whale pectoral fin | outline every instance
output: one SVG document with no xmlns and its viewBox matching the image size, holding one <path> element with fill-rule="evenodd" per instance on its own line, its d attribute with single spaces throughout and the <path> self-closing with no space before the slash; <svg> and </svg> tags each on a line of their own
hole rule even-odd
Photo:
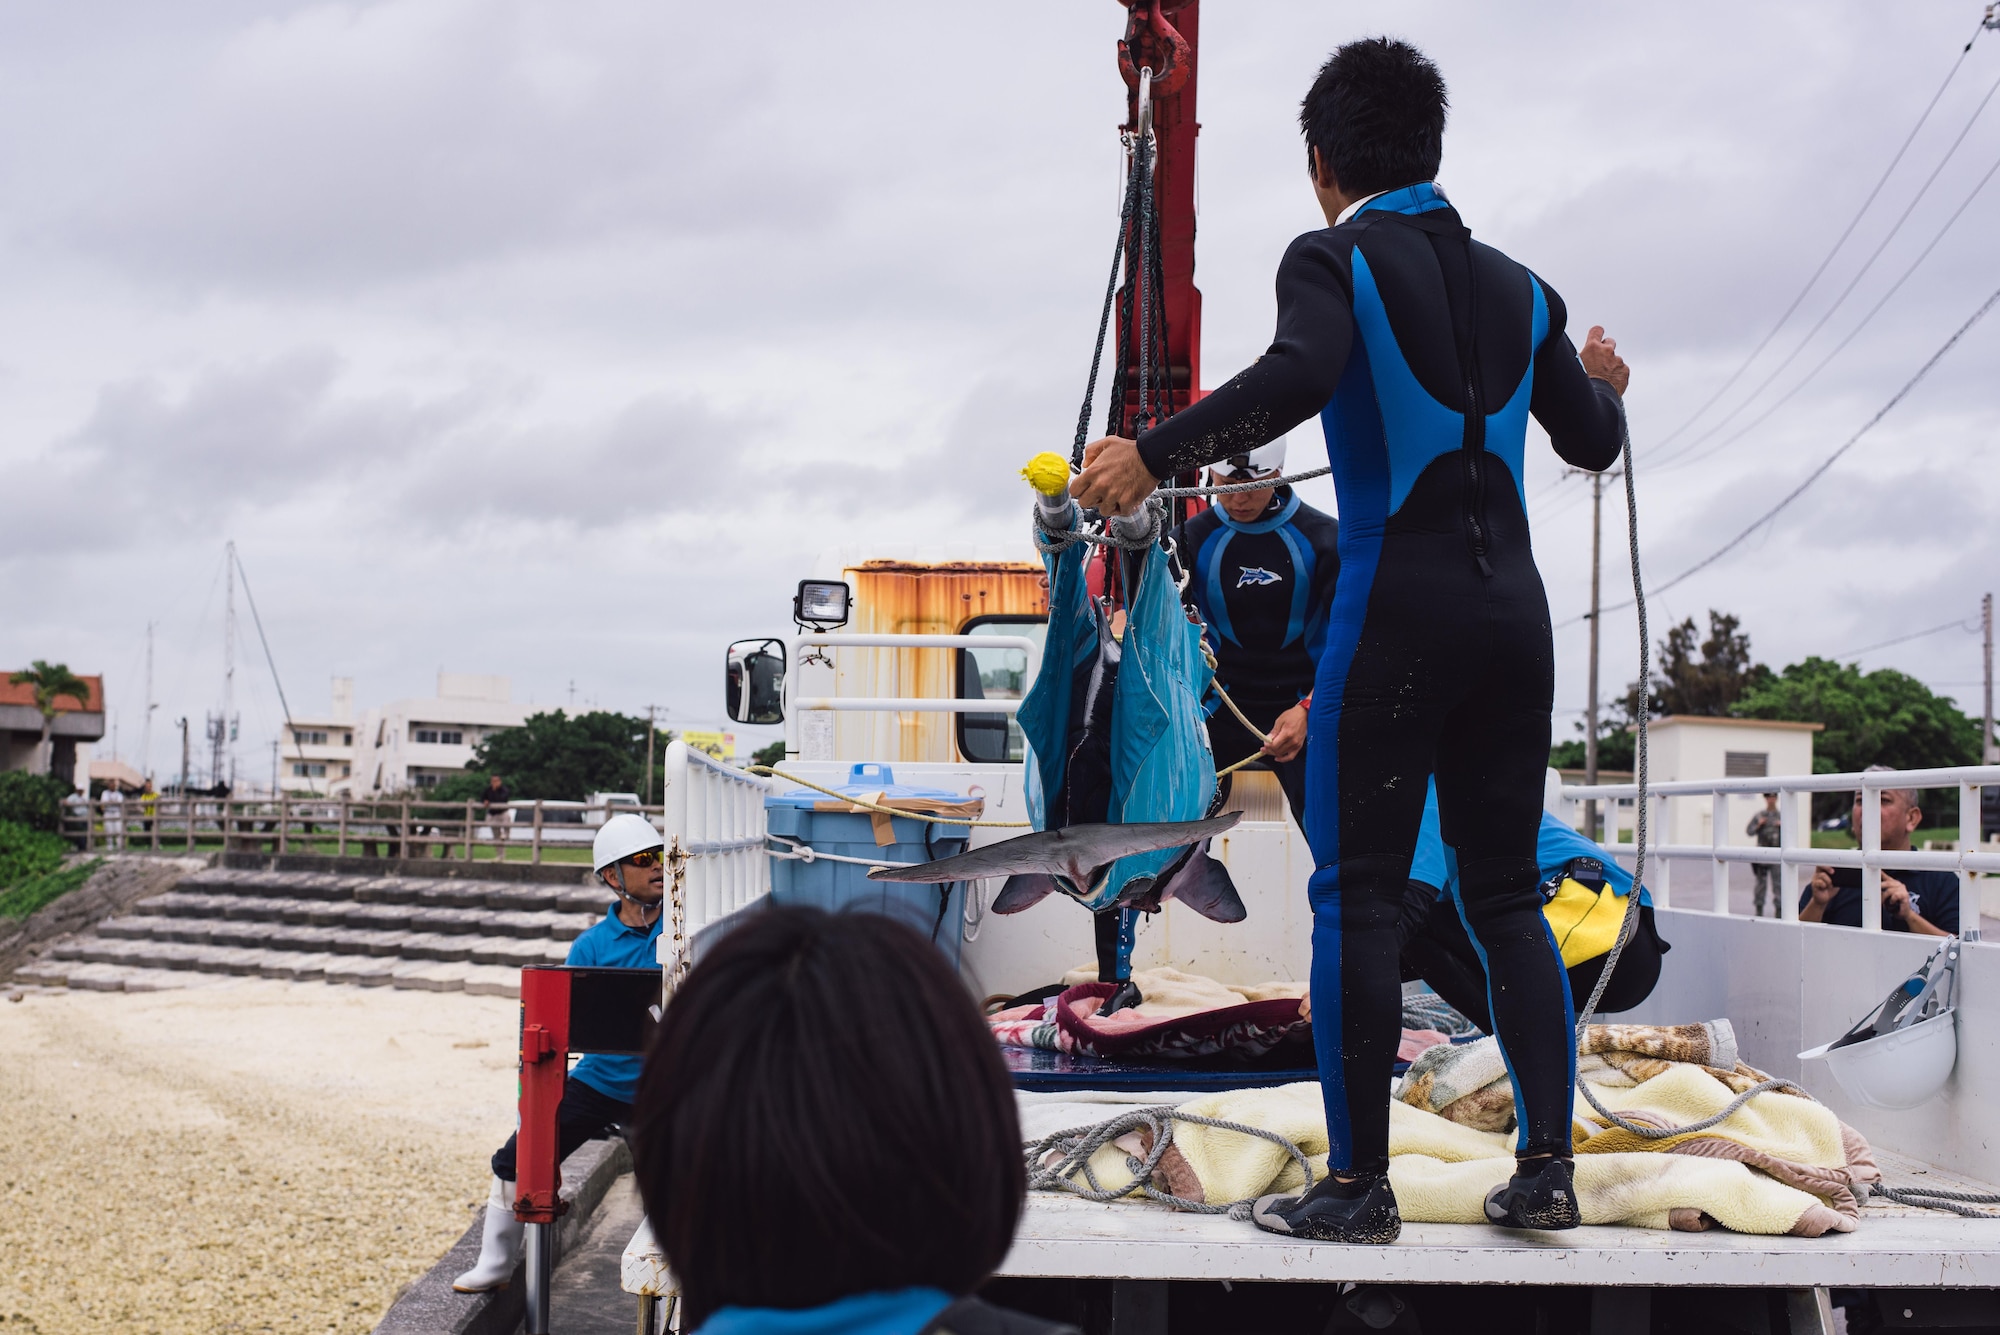
<svg viewBox="0 0 2000 1335">
<path fill-rule="evenodd" d="M 1008 877 L 1003 887 L 992 903 L 992 912 L 1005 915 L 1024 911 L 1050 894 L 1058 892 L 1060 888 L 1052 876 L 1039 873 L 1020 873 Z"/>
<path fill-rule="evenodd" d="M 1204 845 L 1190 856 L 1161 893 L 1161 898 L 1177 900 L 1204 917 L 1219 923 L 1242 922 L 1247 916 L 1247 909 L 1225 865 L 1210 856 Z"/>
</svg>

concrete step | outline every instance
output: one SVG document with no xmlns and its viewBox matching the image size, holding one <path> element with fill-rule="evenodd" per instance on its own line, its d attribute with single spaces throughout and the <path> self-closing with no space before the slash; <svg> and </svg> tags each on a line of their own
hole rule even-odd
<svg viewBox="0 0 2000 1335">
<path fill-rule="evenodd" d="M 255 898 L 413 905 L 442 908 L 577 912 L 601 915 L 610 901 L 603 889 L 582 883 L 571 886 L 450 878 L 344 876 L 326 873 L 258 871 L 213 867 L 184 878 L 176 888 L 183 892 Z"/>
<path fill-rule="evenodd" d="M 176 890 L 143 902 L 134 908 L 150 917 L 203 921 L 225 920 L 242 924 L 266 924 L 371 930 L 403 930 L 450 934 L 502 935 L 533 939 L 572 940 L 595 923 L 602 914 L 540 910 L 431 907 L 401 903 L 370 903 L 350 901 L 320 901 L 283 897 L 240 897 Z"/>
<path fill-rule="evenodd" d="M 278 955 L 297 954 L 470 964 L 518 969 L 527 964 L 562 964 L 569 948 L 558 940 L 416 932 L 302 927 L 196 919 L 131 917 L 107 920 L 93 932 L 51 947 L 49 957 L 90 962 L 130 963 L 138 960 L 168 968 L 201 968 L 210 956 L 226 961 L 230 950 L 252 950 Z"/>
<path fill-rule="evenodd" d="M 226 986 L 250 976 L 305 983 L 315 981 L 362 986 L 391 986 L 399 989 L 449 991 L 516 998 L 519 994 L 519 970 L 487 965 L 269 951 L 209 950 L 202 958 L 164 967 L 144 957 L 95 954 L 90 958 L 52 956 L 16 972 L 17 981 L 80 990 L 140 992 Z"/>
</svg>

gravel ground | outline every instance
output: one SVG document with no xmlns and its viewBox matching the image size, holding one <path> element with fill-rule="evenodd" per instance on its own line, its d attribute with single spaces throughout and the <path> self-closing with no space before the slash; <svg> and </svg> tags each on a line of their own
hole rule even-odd
<svg viewBox="0 0 2000 1335">
<path fill-rule="evenodd" d="M 369 1331 L 402 1287 L 423 1273 L 459 1237 L 488 1190 L 487 1157 L 513 1127 L 515 1003 L 508 999 L 247 980 L 211 989 L 146 994 L 35 992 L 0 1008 L 0 1333 L 145 1332 Z"/>
</svg>

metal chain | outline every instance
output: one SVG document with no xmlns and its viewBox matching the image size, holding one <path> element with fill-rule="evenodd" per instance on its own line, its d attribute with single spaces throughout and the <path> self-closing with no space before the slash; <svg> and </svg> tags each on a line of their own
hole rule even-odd
<svg viewBox="0 0 2000 1335">
<path fill-rule="evenodd" d="M 1088 432 L 1088 422 L 1100 373 L 1102 357 L 1112 312 L 1116 303 L 1120 271 L 1125 255 L 1125 243 L 1139 181 L 1130 173 L 1124 195 L 1114 252 L 1084 397 L 1078 420 L 1071 457 L 1071 468 L 1080 470 Z"/>
<path fill-rule="evenodd" d="M 1152 1185 L 1152 1176 L 1172 1142 L 1174 1122 L 1205 1126 L 1260 1138 L 1279 1146 L 1301 1168 L 1308 1189 L 1315 1180 L 1309 1159 L 1291 1140 L 1276 1132 L 1236 1122 L 1184 1113 L 1169 1105 L 1139 1107 L 1096 1124 L 1054 1132 L 1024 1146 L 1030 1190 L 1067 1191 L 1089 1201 L 1108 1202 L 1130 1195 L 1135 1189 L 1155 1201 L 1180 1211 L 1248 1219 L 1255 1196 L 1224 1204 L 1197 1201 L 1162 1191 Z M 1097 1150 L 1128 1133 L 1143 1128 L 1152 1132 L 1152 1146 L 1144 1160 L 1128 1155 L 1125 1164 L 1133 1179 L 1119 1186 L 1101 1187 L 1089 1162 Z M 1059 1156 L 1054 1163 L 1043 1163 L 1052 1154 Z"/>
</svg>

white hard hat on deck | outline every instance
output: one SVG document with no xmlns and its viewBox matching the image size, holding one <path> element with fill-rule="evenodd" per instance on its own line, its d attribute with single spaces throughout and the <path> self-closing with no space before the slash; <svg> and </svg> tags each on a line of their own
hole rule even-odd
<svg viewBox="0 0 2000 1335">
<path fill-rule="evenodd" d="M 627 812 L 612 815 L 599 830 L 593 841 L 593 871 L 598 872 L 637 853 L 664 849 L 665 839 L 647 818 Z"/>
<path fill-rule="evenodd" d="M 1234 481 L 1245 481 L 1281 473 L 1286 458 L 1286 436 L 1280 437 L 1245 454 L 1233 455 L 1217 461 L 1211 466 L 1218 476 Z"/>
</svg>

